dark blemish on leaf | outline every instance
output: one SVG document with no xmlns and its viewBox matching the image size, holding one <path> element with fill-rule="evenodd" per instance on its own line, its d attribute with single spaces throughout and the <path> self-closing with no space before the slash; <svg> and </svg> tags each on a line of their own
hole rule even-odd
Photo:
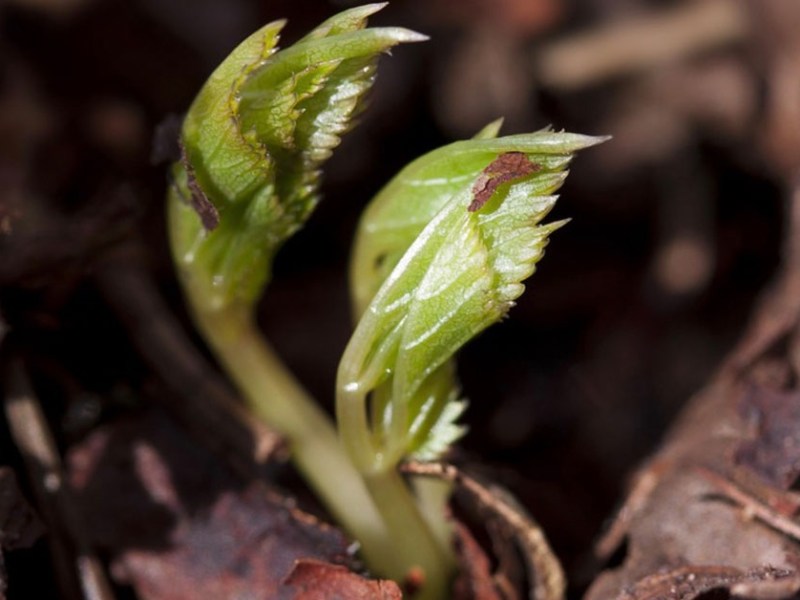
<svg viewBox="0 0 800 600">
<path fill-rule="evenodd" d="M 190 204 L 200 217 L 202 224 L 207 231 L 211 231 L 217 227 L 219 223 L 219 214 L 216 208 L 203 191 L 199 183 L 196 178 L 194 171 L 189 161 L 183 144 L 179 141 L 181 162 L 187 174 L 187 184 L 191 193 Z"/>
<path fill-rule="evenodd" d="M 518 180 L 534 172 L 538 171 L 541 167 L 529 160 L 523 152 L 508 152 L 500 155 L 483 170 L 474 183 L 472 190 L 472 201 L 468 207 L 468 211 L 475 212 L 484 206 L 490 199 L 499 186 L 507 182 Z"/>
<path fill-rule="evenodd" d="M 383 265 L 388 257 L 386 252 L 384 252 L 375 257 L 374 264 L 374 268 L 376 269 L 380 269 Z"/>
</svg>

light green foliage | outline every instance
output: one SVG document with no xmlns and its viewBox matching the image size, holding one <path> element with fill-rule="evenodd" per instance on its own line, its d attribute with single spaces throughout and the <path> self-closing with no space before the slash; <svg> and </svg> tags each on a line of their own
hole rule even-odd
<svg viewBox="0 0 800 600">
<path fill-rule="evenodd" d="M 462 345 L 506 313 L 524 289 L 521 282 L 533 273 L 550 233 L 564 223 L 539 224 L 555 203 L 554 192 L 562 185 L 572 153 L 603 140 L 584 136 L 546 131 L 494 139 L 497 129 L 493 123 L 473 140 L 452 143 L 412 162 L 380 192 L 367 209 L 360 224 L 351 273 L 351 283 L 357 311 L 364 313 L 339 366 L 339 409 L 342 437 L 361 469 L 368 471 L 390 468 L 411 453 L 431 458 L 446 448 L 462 431 L 454 422 L 465 407 L 459 399 L 451 357 Z M 483 172 L 497 157 L 509 153 L 523 153 L 532 164 L 530 173 L 514 177 L 491 194 L 491 199 L 475 212 L 469 211 Z"/>
<path fill-rule="evenodd" d="M 453 143 L 430 152 L 409 164 L 390 182 L 382 189 L 365 210 L 360 223 L 351 264 L 350 283 L 357 314 L 362 312 L 410 244 L 433 217 L 458 189 L 471 184 L 482 170 L 502 152 L 524 152 L 541 169 L 536 173 L 540 177 L 555 176 L 559 181 L 566 176 L 566 169 L 574 152 L 599 142 L 602 138 L 547 131 L 495 138 L 500 124 L 496 122 L 489 125 L 473 139 Z"/>
<path fill-rule="evenodd" d="M 302 225 L 316 205 L 321 165 L 358 114 L 361 99 L 373 83 L 378 56 L 399 43 L 424 40 L 423 36 L 402 28 L 365 28 L 367 18 L 384 5 L 374 4 L 348 10 L 326 21 L 293 46 L 279 51 L 276 47 L 284 21 L 268 24 L 241 43 L 209 78 L 187 113 L 180 138 L 186 158 L 174 166 L 175 185 L 170 195 L 170 223 L 174 255 L 183 277 L 210 311 L 238 303 L 251 307 L 269 279 L 272 260 L 279 246 Z"/>
<path fill-rule="evenodd" d="M 400 28 L 366 28 L 366 19 L 384 5 L 374 4 L 347 10 L 323 23 L 294 45 L 279 52 L 277 45 L 283 21 L 268 24 L 244 41 L 218 67 L 200 91 L 185 117 L 180 138 L 182 158 L 173 168 L 174 184 L 169 188 L 169 230 L 174 259 L 196 325 L 253 412 L 285 437 L 294 463 L 331 515 L 361 544 L 364 561 L 377 572 L 402 579 L 412 565 L 423 564 L 430 577 L 429 588 L 435 596 L 446 587 L 447 573 L 443 560 L 420 535 L 413 534 L 407 552 L 399 553 L 371 491 L 344 451 L 330 417 L 304 392 L 260 333 L 255 322 L 254 306 L 269 278 L 273 257 L 283 242 L 301 226 L 316 205 L 321 166 L 358 115 L 364 96 L 374 81 L 377 57 L 399 43 L 425 40 L 425 36 Z"/>
</svg>

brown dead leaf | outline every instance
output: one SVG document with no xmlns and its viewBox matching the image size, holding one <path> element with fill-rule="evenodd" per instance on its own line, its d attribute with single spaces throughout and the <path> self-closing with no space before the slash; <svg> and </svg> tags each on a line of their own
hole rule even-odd
<svg viewBox="0 0 800 600">
<path fill-rule="evenodd" d="M 459 563 L 459 574 L 454 584 L 454 596 L 468 600 L 498 600 L 515 597 L 511 590 L 502 597 L 498 592 L 492 570 L 492 563 L 486 553 L 465 525 L 457 521 L 455 522 L 456 547 Z"/>
<path fill-rule="evenodd" d="M 498 187 L 504 183 L 518 180 L 540 169 L 538 165 L 530 161 L 523 152 L 508 152 L 500 155 L 484 169 L 474 183 L 472 190 L 473 199 L 468 208 L 469 212 L 475 212 L 484 206 L 491 198 Z"/>
<path fill-rule="evenodd" d="M 508 492 L 498 486 L 484 484 L 453 465 L 445 463 L 411 461 L 402 465 L 404 472 L 422 476 L 438 478 L 455 483 L 455 500 L 468 510 L 477 515 L 486 523 L 487 531 L 495 548 L 495 554 L 499 559 L 495 580 L 498 590 L 507 597 L 513 597 L 516 577 L 511 574 L 511 565 L 505 564 L 503 558 L 511 555 L 510 548 L 514 549 L 513 554 L 521 554 L 529 580 L 529 597 L 535 600 L 563 600 L 566 586 L 563 569 L 551 549 L 542 529 Z M 469 558 L 462 554 L 462 559 Z"/>
<path fill-rule="evenodd" d="M 69 476 L 83 513 L 89 515 L 87 535 L 112 556 L 112 572 L 118 580 L 132 584 L 140 600 L 194 600 L 201 598 L 313 598 L 293 593 L 286 583 L 307 581 L 296 571 L 301 560 L 332 563 L 325 585 L 330 597 L 359 598 L 348 592 L 356 588 L 392 590 L 388 584 L 370 587 L 374 583 L 348 571 L 350 542 L 337 530 L 298 510 L 274 491 L 256 482 L 244 487 L 218 458 L 196 445 L 161 414 L 154 411 L 143 417 L 128 419 L 100 429 L 68 453 Z M 319 570 L 314 577 L 326 578 Z"/>
<path fill-rule="evenodd" d="M 329 600 L 333 598 L 346 598 L 350 600 L 401 600 L 402 593 L 398 585 L 392 580 L 368 580 L 339 565 L 308 559 L 299 559 L 283 582 L 284 590 L 280 597 L 284 600 Z M 288 596 L 285 591 L 290 591 Z"/>
<path fill-rule="evenodd" d="M 616 600 L 699 600 L 703 598 L 711 598 L 706 594 L 718 590 L 728 590 L 737 597 L 755 600 L 790 600 L 797 589 L 799 580 L 797 574 L 783 569 L 765 567 L 745 572 L 732 567 L 695 565 L 677 568 L 673 570 L 646 576 L 619 594 Z M 782 595 L 767 596 L 760 593 L 771 593 L 778 590 Z M 742 591 L 748 592 L 748 596 L 738 595 Z M 730 597 L 721 593 L 719 598 Z"/>
<path fill-rule="evenodd" d="M 735 451 L 734 459 L 737 465 L 742 466 L 755 473 L 768 482 L 783 489 L 789 489 L 800 475 L 800 393 L 776 391 L 762 386 L 754 386 L 744 397 L 741 404 L 741 411 L 745 419 L 751 422 L 750 430 L 755 431 L 755 437 L 742 442 Z"/>
</svg>

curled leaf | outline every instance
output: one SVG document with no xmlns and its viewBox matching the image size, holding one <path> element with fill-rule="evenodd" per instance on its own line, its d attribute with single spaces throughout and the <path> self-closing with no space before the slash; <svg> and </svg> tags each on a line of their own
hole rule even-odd
<svg viewBox="0 0 800 600">
<path fill-rule="evenodd" d="M 482 130 L 474 139 L 455 142 L 432 151 L 410 163 L 377 194 L 365 211 L 359 224 L 350 270 L 350 285 L 356 317 L 360 315 L 416 237 L 458 190 L 473 183 L 484 168 L 501 154 L 519 152 L 539 167 L 538 172 L 545 176 L 556 176 L 562 179 L 574 153 L 582 149 L 602 142 L 604 138 L 548 131 L 513 135 L 496 138 L 500 123 L 494 122 Z"/>
<path fill-rule="evenodd" d="M 211 75 L 188 111 L 181 130 L 183 159 L 173 167 L 174 186 L 170 194 L 170 228 L 174 255 L 185 282 L 196 290 L 192 295 L 201 298 L 207 310 L 215 310 L 233 303 L 252 306 L 269 278 L 274 253 L 303 224 L 316 205 L 321 166 L 358 114 L 364 96 L 374 82 L 376 62 L 381 54 L 397 44 L 427 39 L 416 32 L 394 27 L 366 28 L 366 19 L 384 5 L 374 4 L 347 10 L 326 21 L 294 45 L 281 51 L 277 46 L 284 21 L 273 22 L 260 29 L 239 45 Z"/>
<path fill-rule="evenodd" d="M 339 410 L 344 442 L 364 470 L 380 470 L 415 452 L 430 458 L 445 448 L 441 440 L 458 434 L 455 419 L 461 411 L 451 358 L 462 345 L 505 314 L 524 289 L 522 281 L 532 274 L 551 233 L 564 223 L 539 224 L 556 202 L 552 194 L 561 186 L 572 152 L 600 141 L 594 138 L 547 132 L 532 135 L 460 142 L 431 153 L 408 166 L 376 197 L 361 224 L 352 273 L 357 306 L 376 287 L 341 361 L 339 372 Z M 373 416 L 370 429 L 366 434 L 351 425 L 360 410 Z M 373 463 L 355 457 L 372 454 Z"/>
</svg>

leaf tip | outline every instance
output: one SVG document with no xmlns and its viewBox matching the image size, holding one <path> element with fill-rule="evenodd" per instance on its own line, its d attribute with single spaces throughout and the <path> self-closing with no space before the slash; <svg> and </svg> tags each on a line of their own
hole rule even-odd
<svg viewBox="0 0 800 600">
<path fill-rule="evenodd" d="M 614 137 L 610 135 L 592 136 L 575 134 L 576 136 L 576 141 L 581 144 L 581 149 L 587 148 L 605 143 Z"/>
<path fill-rule="evenodd" d="M 368 16 L 376 13 L 388 6 L 389 2 L 385 1 L 386 2 L 379 2 L 367 4 L 361 7 L 362 13 Z"/>
<path fill-rule="evenodd" d="M 396 28 L 391 28 L 393 31 L 393 38 L 399 43 L 413 43 L 424 42 L 430 40 L 430 36 L 405 28 L 398 27 Z"/>
<path fill-rule="evenodd" d="M 565 218 L 557 221 L 551 222 L 541 226 L 546 229 L 548 234 L 549 234 L 561 228 L 569 223 L 573 219 L 569 218 Z"/>
<path fill-rule="evenodd" d="M 385 8 L 390 3 L 386 2 L 377 2 L 355 7 L 338 14 L 335 18 L 340 18 L 347 17 L 355 22 L 356 21 L 360 22 L 363 27 L 363 21 Z"/>
<path fill-rule="evenodd" d="M 485 125 L 473 138 L 477 140 L 486 139 L 492 139 L 498 136 L 504 122 L 504 117 L 501 117 Z"/>
</svg>

